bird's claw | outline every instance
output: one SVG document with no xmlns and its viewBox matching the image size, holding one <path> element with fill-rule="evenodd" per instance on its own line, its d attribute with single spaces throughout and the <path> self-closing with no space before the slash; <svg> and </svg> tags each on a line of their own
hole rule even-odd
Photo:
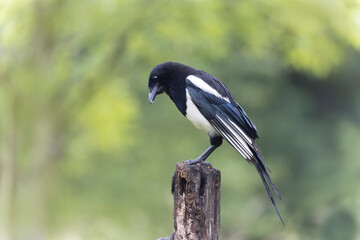
<svg viewBox="0 0 360 240">
<path fill-rule="evenodd" d="M 212 168 L 212 164 L 209 162 L 199 159 L 194 159 L 192 160 L 187 160 L 182 163 L 185 163 L 191 165 L 197 164 L 197 163 L 201 164 L 206 165 Z"/>
</svg>

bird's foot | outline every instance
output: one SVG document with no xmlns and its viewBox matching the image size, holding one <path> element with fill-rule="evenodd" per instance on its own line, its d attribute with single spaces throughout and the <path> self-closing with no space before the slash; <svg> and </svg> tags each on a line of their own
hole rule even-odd
<svg viewBox="0 0 360 240">
<path fill-rule="evenodd" d="M 186 163 L 190 165 L 193 165 L 198 163 L 206 165 L 212 168 L 212 164 L 209 162 L 205 161 L 201 159 L 195 159 L 191 160 L 187 160 L 182 163 Z"/>
</svg>

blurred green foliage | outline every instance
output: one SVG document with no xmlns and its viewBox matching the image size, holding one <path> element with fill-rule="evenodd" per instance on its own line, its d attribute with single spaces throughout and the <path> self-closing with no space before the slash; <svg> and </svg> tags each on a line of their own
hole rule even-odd
<svg viewBox="0 0 360 240">
<path fill-rule="evenodd" d="M 147 77 L 153 66 L 166 60 L 178 61 L 211 73 L 226 83 L 258 128 L 260 135 L 258 143 L 272 172 L 272 177 L 284 199 L 278 204 L 287 226 L 282 226 L 253 167 L 249 165 L 226 143 L 209 158 L 212 164 L 222 172 L 221 239 L 302 239 L 359 239 L 360 213 L 360 160 L 360 67 L 360 2 L 356 0 L 303 0 L 183 1 L 107 0 L 103 1 L 37 0 L 2 0 L 0 6 L 0 240 L 29 239 L 79 240 L 104 239 L 153 239 L 170 234 L 173 227 L 170 181 L 177 162 L 197 157 L 208 145 L 208 137 L 184 119 L 166 96 L 159 96 L 151 107 L 147 104 Z"/>
</svg>

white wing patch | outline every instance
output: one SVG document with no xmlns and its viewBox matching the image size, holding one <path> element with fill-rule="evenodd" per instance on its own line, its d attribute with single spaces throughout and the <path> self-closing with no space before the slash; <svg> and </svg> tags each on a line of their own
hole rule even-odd
<svg viewBox="0 0 360 240">
<path fill-rule="evenodd" d="M 246 139 L 249 144 L 252 144 L 252 139 L 251 139 L 246 135 L 242 129 L 237 126 L 234 122 L 229 119 L 229 120 L 233 126 L 237 129 L 242 136 L 242 137 Z"/>
<path fill-rule="evenodd" d="M 230 125 L 221 118 L 219 117 L 216 118 L 221 121 L 223 125 L 224 126 L 225 126 L 228 131 L 230 131 L 232 136 L 225 134 L 221 135 L 240 153 L 245 159 L 250 159 L 254 156 L 253 155 L 248 145 L 245 141 L 247 140 L 240 135 L 239 135 L 238 131 L 234 128 L 235 124 L 232 124 Z"/>
<path fill-rule="evenodd" d="M 217 132 L 210 123 L 200 112 L 196 106 L 193 102 L 189 93 L 187 89 L 186 92 L 186 118 L 192 122 L 194 126 L 200 129 L 204 130 L 211 136 L 219 135 Z"/>
<path fill-rule="evenodd" d="M 186 78 L 196 86 L 202 90 L 206 92 L 216 96 L 216 97 L 221 98 L 227 101 L 228 102 L 230 102 L 228 98 L 226 97 L 221 96 L 217 91 L 200 78 L 193 75 L 190 75 Z"/>
</svg>

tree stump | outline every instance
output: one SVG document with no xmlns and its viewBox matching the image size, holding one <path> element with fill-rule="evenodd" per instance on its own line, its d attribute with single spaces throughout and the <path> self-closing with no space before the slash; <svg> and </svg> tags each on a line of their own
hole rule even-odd
<svg viewBox="0 0 360 240">
<path fill-rule="evenodd" d="M 219 240 L 220 222 L 220 186 L 221 176 L 220 171 L 204 164 L 190 165 L 186 163 L 178 163 L 176 167 L 176 171 L 173 176 L 172 181 L 172 192 L 174 199 L 174 231 L 170 237 L 163 239 L 164 240 Z"/>
</svg>

